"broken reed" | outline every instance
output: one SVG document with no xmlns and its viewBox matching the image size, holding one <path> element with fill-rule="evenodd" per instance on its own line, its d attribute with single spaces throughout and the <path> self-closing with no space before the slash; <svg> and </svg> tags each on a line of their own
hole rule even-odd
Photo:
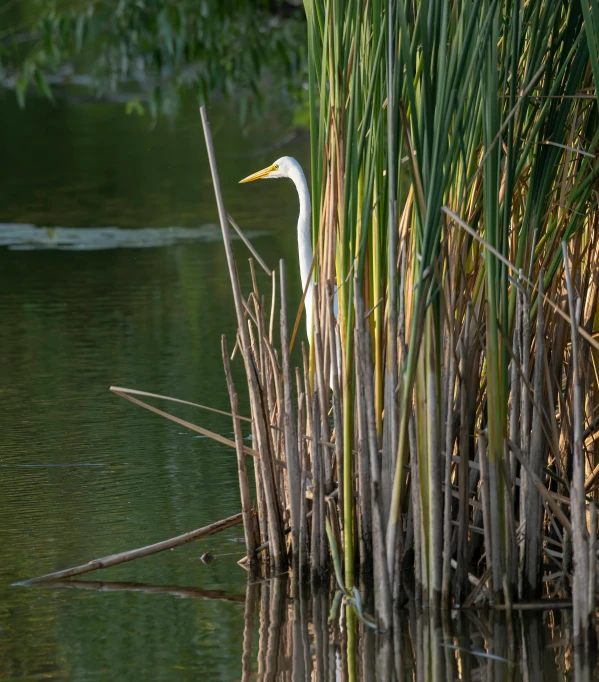
<svg viewBox="0 0 599 682">
<path fill-rule="evenodd" d="M 288 562 L 286 528 L 291 527 L 291 555 L 299 571 L 319 575 L 328 563 L 325 517 L 329 516 L 335 548 L 342 560 L 346 588 L 355 585 L 354 563 L 375 576 L 376 613 L 383 628 L 389 624 L 391 598 L 400 598 L 403 577 L 414 576 L 424 604 L 468 604 L 484 598 L 507 603 L 575 589 L 575 637 L 586 638 L 595 597 L 596 553 L 596 487 L 599 465 L 594 446 L 598 429 L 594 326 L 597 307 L 597 149 L 599 140 L 596 92 L 599 6 L 595 0 L 577 5 L 550 0 L 532 2 L 412 3 L 352 0 L 306 0 L 316 298 L 313 335 L 298 373 L 289 366 L 288 321 L 281 270 L 281 346 L 275 348 L 273 332 L 277 307 L 274 279 L 268 304 L 253 277 L 253 290 L 242 295 L 231 250 L 211 145 L 208 141 L 239 326 L 236 342 L 247 372 L 256 460 L 257 530 L 252 531 L 277 571 Z M 338 297 L 339 318 L 332 314 L 333 295 Z"/>
</svg>

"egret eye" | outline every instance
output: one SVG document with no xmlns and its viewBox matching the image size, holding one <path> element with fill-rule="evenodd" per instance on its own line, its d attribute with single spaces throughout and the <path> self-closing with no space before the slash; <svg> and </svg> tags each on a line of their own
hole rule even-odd
<svg viewBox="0 0 599 682">
<path fill-rule="evenodd" d="M 274 171 L 278 170 L 279 166 L 276 164 L 273 165 L 273 170 L 276 170 Z"/>
</svg>

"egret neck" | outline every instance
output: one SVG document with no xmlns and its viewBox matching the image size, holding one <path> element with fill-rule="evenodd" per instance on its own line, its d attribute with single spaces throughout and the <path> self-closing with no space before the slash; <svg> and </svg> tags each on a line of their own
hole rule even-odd
<svg viewBox="0 0 599 682">
<path fill-rule="evenodd" d="M 306 284 L 310 275 L 313 257 L 313 253 L 311 241 L 311 201 L 307 182 L 301 167 L 295 159 L 291 159 L 292 163 L 289 177 L 294 183 L 298 193 L 300 208 L 297 226 L 298 250 L 302 291 L 306 291 Z M 311 340 L 312 326 L 312 320 L 313 288 L 312 281 L 310 281 L 305 298 L 306 319 L 307 337 Z"/>
<path fill-rule="evenodd" d="M 307 291 L 306 286 L 310 277 L 313 255 L 311 240 L 311 203 L 309 191 L 306 179 L 300 164 L 292 157 L 282 157 L 266 168 L 242 179 L 239 183 L 245 183 L 260 179 L 267 179 L 288 178 L 292 180 L 298 193 L 300 208 L 297 227 L 298 251 L 302 291 L 306 291 L 305 301 L 307 337 L 310 342 L 312 337 L 313 311 L 313 286 L 310 280 Z"/>
</svg>

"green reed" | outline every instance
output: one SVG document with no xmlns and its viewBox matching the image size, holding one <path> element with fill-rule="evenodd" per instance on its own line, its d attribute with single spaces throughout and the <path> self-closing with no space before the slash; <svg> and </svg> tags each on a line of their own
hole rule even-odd
<svg viewBox="0 0 599 682">
<path fill-rule="evenodd" d="M 342 481 L 343 553 L 347 588 L 356 582 L 357 535 L 364 533 L 378 549 L 373 555 L 359 557 L 360 565 L 385 575 L 386 595 L 378 590 L 377 609 L 395 593 L 403 571 L 414 573 L 425 603 L 464 601 L 474 581 L 492 598 L 506 601 L 542 595 L 543 551 L 556 520 L 514 452 L 520 453 L 550 493 L 570 495 L 566 487 L 553 484 L 548 469 L 569 480 L 575 450 L 571 447 L 572 385 L 589 387 L 582 419 L 589 429 L 595 418 L 596 400 L 590 350 L 597 297 L 592 271 L 596 263 L 597 103 L 599 8 L 595 1 L 565 4 L 557 1 L 385 2 L 381 0 L 305 0 L 308 34 L 312 182 L 316 278 L 323 293 L 327 279 L 337 279 L 343 361 L 340 368 L 343 423 L 334 426 L 343 439 Z M 587 364 L 574 376 L 566 319 L 575 315 L 566 305 L 562 242 L 568 242 L 583 312 L 581 321 Z M 355 336 L 362 328 L 357 309 L 365 312 L 373 390 L 366 394 L 357 374 Z M 367 493 L 356 471 L 362 447 L 380 476 Z M 362 407 L 374 413 L 374 443 L 362 438 L 358 423 Z M 364 523 L 359 498 L 368 494 L 375 512 Z M 592 548 L 597 528 L 586 526 L 580 531 Z M 590 475 L 597 460 L 586 451 L 586 472 Z M 568 571 L 565 550 L 559 562 L 563 578 Z M 558 544 L 569 542 L 560 527 Z"/>
</svg>

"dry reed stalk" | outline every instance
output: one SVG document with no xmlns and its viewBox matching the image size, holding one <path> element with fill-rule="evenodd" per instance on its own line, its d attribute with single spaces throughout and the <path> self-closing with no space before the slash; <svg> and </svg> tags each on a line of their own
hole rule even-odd
<svg viewBox="0 0 599 682">
<path fill-rule="evenodd" d="M 323 332 L 321 324 L 321 317 L 319 311 L 319 290 L 315 284 L 313 292 L 313 298 L 314 338 L 313 342 L 316 373 L 317 401 L 320 413 L 320 438 L 326 442 L 330 442 L 330 435 L 328 417 L 328 382 L 324 379 L 329 377 L 325 375 L 324 362 Z M 332 473 L 330 455 L 328 450 L 323 450 L 323 477 L 325 489 L 325 494 L 329 494 L 332 490 Z"/>
<path fill-rule="evenodd" d="M 470 457 L 468 443 L 470 431 L 466 383 L 469 364 L 468 351 L 466 346 L 470 324 L 470 308 L 467 308 L 463 337 L 460 342 L 459 396 L 460 400 L 460 438 L 459 442 L 460 460 L 458 471 L 458 483 L 459 497 L 458 520 L 457 557 L 457 575 L 455 596 L 459 604 L 465 598 L 467 587 L 467 534 L 469 515 L 469 478 L 468 473 Z"/>
<path fill-rule="evenodd" d="M 362 574 L 372 574 L 373 568 L 372 514 L 371 478 L 368 443 L 368 429 L 366 419 L 365 401 L 360 358 L 362 353 L 361 342 L 358 329 L 354 329 L 356 351 L 355 355 L 356 391 L 356 403 L 358 438 L 358 496 L 359 510 L 357 526 L 358 530 L 360 557 L 360 565 Z"/>
<path fill-rule="evenodd" d="M 306 495 L 307 479 L 309 468 L 307 441 L 305 434 L 306 423 L 305 418 L 305 395 L 302 389 L 302 385 L 298 366 L 296 369 L 296 381 L 298 401 L 297 420 L 298 452 L 298 462 L 300 473 L 300 490 L 299 495 L 300 507 L 299 544 L 299 569 L 300 583 L 304 583 L 306 578 L 309 573 L 309 532 L 307 516 Z"/>
<path fill-rule="evenodd" d="M 312 401 L 312 432 L 311 455 L 313 492 L 311 548 L 311 573 L 313 582 L 318 582 L 322 579 L 325 568 L 326 547 L 324 493 L 324 482 L 322 456 L 322 447 L 320 443 L 320 419 L 317 406 L 319 400 L 315 394 Z"/>
<path fill-rule="evenodd" d="M 249 240 L 242 231 L 237 224 L 230 214 L 227 213 L 226 217 L 230 225 L 233 227 L 237 234 L 269 277 L 272 277 L 272 272 L 265 263 L 253 246 Z"/>
<path fill-rule="evenodd" d="M 196 403 L 160 394 L 134 389 L 114 386 L 110 386 L 109 390 L 118 394 L 122 393 L 126 394 L 157 398 L 164 400 L 194 407 L 226 416 L 233 417 L 233 413 Z M 251 422 L 250 418 L 240 415 L 236 417 L 242 421 Z"/>
<path fill-rule="evenodd" d="M 311 386 L 308 360 L 308 356 L 306 352 L 305 346 L 302 342 L 302 355 L 304 374 L 304 392 L 306 407 L 305 411 L 306 421 L 305 436 L 307 441 L 312 438 L 313 432 L 312 418 L 313 414 L 312 390 Z M 312 452 L 310 451 L 306 459 L 305 468 L 306 471 L 312 471 Z"/>
<path fill-rule="evenodd" d="M 360 377 L 359 384 L 363 389 L 362 394 L 365 412 L 369 452 L 371 489 L 373 568 L 376 609 L 382 631 L 388 631 L 392 625 L 392 593 L 388 571 L 388 560 L 386 555 L 385 530 L 383 518 L 381 480 L 374 406 L 375 397 L 372 375 L 370 336 L 365 329 L 363 303 L 359 288 L 355 286 L 355 298 L 356 332 L 360 342 L 356 349 L 356 354 L 360 359 Z"/>
<path fill-rule="evenodd" d="M 235 305 L 249 392 L 252 417 L 257 449 L 261 454 L 259 459 L 264 489 L 264 494 L 268 516 L 268 531 L 270 546 L 270 557 L 277 572 L 284 570 L 286 563 L 282 523 L 275 493 L 270 450 L 268 440 L 268 430 L 269 426 L 268 415 L 265 411 L 264 397 L 260 387 L 255 364 L 252 360 L 249 335 L 245 322 L 244 309 L 223 201 L 220 186 L 210 127 L 204 105 L 200 110 L 214 188 L 226 257 Z"/>
<path fill-rule="evenodd" d="M 441 489 L 442 480 L 440 424 L 439 408 L 441 399 L 438 393 L 437 374 L 436 370 L 437 362 L 437 348 L 441 345 L 435 337 L 435 326 L 431 311 L 429 315 L 429 327 L 427 335 L 426 350 L 428 356 L 426 366 L 427 434 L 428 478 L 427 485 L 428 489 L 429 525 L 429 544 L 428 551 L 430 564 L 430 575 L 428 603 L 437 607 L 440 601 L 442 584 L 442 507 L 438 502 L 437 494 Z"/>
<path fill-rule="evenodd" d="M 305 397 L 304 388 L 302 384 L 299 367 L 297 365 L 295 369 L 297 404 L 297 425 L 296 429 L 298 441 L 297 445 L 298 451 L 300 472 L 308 469 L 307 439 L 305 435 Z"/>
<path fill-rule="evenodd" d="M 525 598 L 539 598 L 541 591 L 541 561 L 542 557 L 541 546 L 543 515 L 541 501 L 538 493 L 535 488 L 526 487 L 524 556 L 522 593 Z M 534 405 L 540 402 L 543 391 L 544 367 L 543 357 L 545 328 L 543 310 L 543 274 L 542 269 L 539 275 L 537 318 L 537 324 L 535 338 L 535 361 L 533 375 L 533 395 L 535 399 Z M 545 450 L 545 439 L 543 431 L 543 415 L 538 409 L 534 409 L 533 414 L 529 459 L 531 469 L 540 477 L 542 472 L 543 462 L 543 454 Z"/>
<path fill-rule="evenodd" d="M 520 400 L 521 404 L 520 425 L 520 445 L 522 456 L 528 460 L 530 448 L 531 402 L 528 384 L 530 376 L 530 349 L 531 339 L 530 316 L 530 303 L 528 291 L 519 290 L 520 303 L 521 337 L 520 346 L 521 368 L 521 381 Z M 520 525 L 525 524 L 526 520 L 528 481 L 526 470 L 522 470 L 520 476 L 521 480 L 519 508 L 520 514 Z M 523 598 L 525 589 L 524 585 L 525 567 L 525 544 L 524 539 L 520 545 L 518 588 L 518 598 Z"/>
<path fill-rule="evenodd" d="M 564 269 L 571 323 L 571 355 L 572 393 L 573 451 L 572 455 L 571 510 L 574 570 L 572 592 L 573 604 L 574 646 L 588 648 L 594 631 L 592 615 L 594 610 L 594 599 L 595 585 L 590 583 L 591 570 L 589 564 L 589 537 L 587 525 L 584 483 L 585 466 L 582 448 L 583 420 L 583 404 L 579 362 L 579 338 L 578 329 L 580 324 L 581 306 L 581 298 L 575 298 L 575 293 L 571 278 L 567 245 L 562 243 Z M 593 555 L 593 564 L 596 564 L 596 555 Z"/>
<path fill-rule="evenodd" d="M 261 329 L 259 339 L 265 358 L 264 366 L 265 370 L 262 379 L 262 386 L 266 386 L 266 392 L 270 427 L 267 432 L 270 445 L 269 450 L 271 462 L 271 467 L 274 476 L 273 485 L 276 496 L 277 504 L 284 526 L 287 522 L 286 512 L 290 509 L 288 477 L 281 468 L 285 461 L 284 446 L 284 423 L 283 390 L 281 386 L 281 377 L 276 352 L 264 337 Z"/>
<path fill-rule="evenodd" d="M 489 466 L 487 455 L 486 438 L 484 433 L 479 432 L 477 436 L 478 455 L 481 471 L 480 479 L 481 485 L 482 508 L 483 516 L 483 524 L 486 566 L 493 566 L 493 544 L 491 539 L 491 535 L 494 529 L 492 529 L 490 505 Z"/>
<path fill-rule="evenodd" d="M 517 530 L 515 503 L 516 479 L 512 475 L 510 458 L 516 459 L 509 449 L 508 441 L 504 439 L 503 456 L 503 463 L 505 487 L 504 489 L 505 499 L 504 503 L 506 516 L 505 525 L 506 560 L 503 589 L 505 602 L 508 606 L 512 604 L 516 591 L 518 579 L 518 563 Z"/>
<path fill-rule="evenodd" d="M 552 512 L 559 521 L 566 532 L 571 533 L 572 529 L 570 521 L 561 509 L 555 493 L 551 493 L 532 469 L 524 453 L 513 443 L 508 443 L 508 447 L 513 451 L 529 479 L 529 485 L 534 485 L 537 490 L 543 499 L 549 506 Z"/>
<path fill-rule="evenodd" d="M 340 385 L 340 368 L 338 364 L 338 349 L 342 348 L 338 334 L 339 330 L 334 313 L 334 300 L 335 296 L 333 283 L 330 279 L 326 284 L 327 295 L 326 300 L 327 305 L 325 318 L 328 331 L 330 362 L 330 380 L 332 392 L 333 414 L 333 422 L 335 426 L 335 461 L 337 477 L 337 488 L 339 496 L 339 508 L 343 510 L 343 486 L 338 483 L 343 480 L 343 430 L 339 427 L 343 424 L 342 397 Z"/>
<path fill-rule="evenodd" d="M 589 616 L 589 647 L 594 649 L 597 643 L 593 625 L 596 603 L 597 555 L 597 508 L 595 502 L 591 501 L 590 506 L 589 523 L 590 527 L 588 549 L 588 573 L 587 590 L 588 588 L 586 609 Z"/>
<path fill-rule="evenodd" d="M 504 501 L 504 495 L 502 495 L 503 481 L 502 461 L 497 462 L 488 459 L 489 480 L 490 520 L 492 529 L 491 536 L 491 542 L 493 549 L 493 561 L 492 565 L 493 581 L 493 591 L 497 599 L 503 590 L 505 565 L 504 561 L 502 524 L 505 520 L 502 508 Z"/>
<path fill-rule="evenodd" d="M 512 349 L 512 359 L 510 365 L 510 395 L 509 440 L 519 446 L 520 442 L 519 419 L 521 403 L 520 378 L 519 370 L 521 371 L 521 323 L 522 308 L 520 287 L 518 285 Z M 515 482 L 517 470 L 517 461 L 515 456 L 512 452 L 510 455 L 510 468 L 511 480 Z M 516 492 L 512 489 L 512 496 Z"/>
<path fill-rule="evenodd" d="M 289 482 L 290 512 L 292 546 L 294 567 L 298 573 L 300 556 L 299 538 L 301 507 L 301 487 L 297 487 L 301 480 L 300 467 L 294 408 L 293 403 L 291 371 L 289 363 L 288 344 L 287 311 L 284 262 L 280 260 L 281 338 L 284 396 L 284 415 L 285 453 L 287 465 L 287 478 Z"/>
<path fill-rule="evenodd" d="M 452 471 L 452 458 L 454 439 L 454 413 L 456 370 L 456 358 L 453 321 L 453 312 L 455 308 L 455 291 L 451 297 L 451 302 L 446 312 L 448 335 L 447 351 L 449 358 L 449 368 L 447 376 L 445 439 L 444 499 L 443 520 L 443 555 L 442 578 L 442 604 L 445 609 L 449 608 L 451 603 L 451 569 L 452 519 L 452 493 L 451 489 Z"/>
<path fill-rule="evenodd" d="M 209 430 L 165 412 L 149 404 L 135 398 L 128 394 L 134 392 L 130 389 L 123 389 L 112 386 L 109 389 L 117 395 L 145 409 L 207 437 L 221 444 L 233 448 L 237 447 L 235 442 Z M 248 447 L 244 445 L 243 448 L 245 453 L 257 458 L 261 455 L 257 450 Z"/>
<path fill-rule="evenodd" d="M 238 474 L 243 519 L 244 533 L 248 558 L 251 565 L 256 559 L 255 553 L 256 547 L 256 532 L 250 494 L 245 456 L 243 449 L 243 437 L 240 421 L 238 417 L 238 400 L 229 364 L 228 353 L 225 334 L 221 336 L 222 357 L 233 416 L 233 424 L 236 446 Z"/>
<path fill-rule="evenodd" d="M 157 543 L 132 550 L 92 560 L 82 565 L 47 574 L 20 582 L 21 585 L 32 585 L 49 581 L 60 580 L 121 564 L 139 558 L 165 551 L 219 532 L 243 522 L 243 514 L 239 513 L 209 525 Z"/>
<path fill-rule="evenodd" d="M 265 497 L 260 465 L 256 464 L 254 468 L 255 485 L 256 489 L 257 509 L 258 525 L 260 546 L 268 542 L 268 522 Z"/>
</svg>

